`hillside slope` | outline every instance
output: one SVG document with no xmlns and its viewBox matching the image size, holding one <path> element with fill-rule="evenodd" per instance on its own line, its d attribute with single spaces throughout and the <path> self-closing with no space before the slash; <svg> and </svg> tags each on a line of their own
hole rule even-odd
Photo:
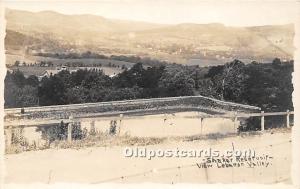
<svg viewBox="0 0 300 189">
<path fill-rule="evenodd" d="M 82 52 L 88 50 L 99 53 L 106 54 L 121 54 L 145 56 L 183 63 L 192 58 L 222 61 L 235 58 L 257 60 L 267 60 L 277 57 L 284 59 L 292 59 L 294 49 L 293 45 L 294 31 L 294 25 L 259 26 L 253 27 L 230 27 L 215 23 L 211 24 L 191 24 L 165 25 L 140 22 L 116 20 L 93 15 L 66 15 L 50 11 L 36 12 L 38 13 L 7 9 L 6 14 L 7 25 L 6 48 L 9 54 L 18 47 L 19 53 L 50 52 Z"/>
</svg>

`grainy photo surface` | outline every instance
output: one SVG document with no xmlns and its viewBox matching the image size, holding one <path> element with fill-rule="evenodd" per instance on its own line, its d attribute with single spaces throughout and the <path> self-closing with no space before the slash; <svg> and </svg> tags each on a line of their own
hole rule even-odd
<svg viewBox="0 0 300 189">
<path fill-rule="evenodd" d="M 4 131 L 5 147 L 4 162 L 6 166 L 4 184 L 26 184 L 40 183 L 44 184 L 65 183 L 99 184 L 104 183 L 138 184 L 146 182 L 165 184 L 191 183 L 204 184 L 224 183 L 292 184 L 292 130 L 294 126 L 293 85 L 295 23 L 297 3 L 292 1 L 271 1 L 258 3 L 253 1 L 222 1 L 218 2 L 196 1 L 150 1 L 145 0 L 107 1 L 19 1 L 5 0 L 5 57 L 6 73 L 4 84 Z"/>
</svg>

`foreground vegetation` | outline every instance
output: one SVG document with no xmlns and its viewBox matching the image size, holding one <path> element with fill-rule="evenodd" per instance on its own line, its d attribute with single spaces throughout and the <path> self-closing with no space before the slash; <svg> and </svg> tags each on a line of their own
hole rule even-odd
<svg viewBox="0 0 300 189">
<path fill-rule="evenodd" d="M 24 137 L 16 135 L 13 138 L 11 147 L 5 149 L 5 154 L 12 154 L 19 153 L 27 151 L 32 151 L 50 149 L 68 149 L 66 148 L 78 149 L 90 147 L 102 147 L 125 146 L 143 146 L 154 145 L 171 142 L 187 142 L 205 140 L 221 140 L 225 138 L 237 136 L 245 138 L 245 137 L 258 136 L 263 134 L 261 132 L 253 131 L 243 132 L 236 134 L 237 133 L 227 134 L 221 134 L 219 133 L 203 135 L 184 136 L 162 137 L 138 137 L 127 135 L 127 134 L 118 136 L 111 130 L 105 133 L 96 131 L 92 132 L 86 133 L 87 135 L 76 138 L 75 134 L 79 134 L 77 129 L 76 133 L 72 133 L 73 140 L 70 142 L 66 141 L 67 136 L 63 135 L 59 137 L 53 133 L 52 134 L 50 139 L 48 135 L 42 143 L 33 142 L 35 143 L 29 143 Z M 291 131 L 290 129 L 286 128 L 278 128 L 265 131 L 267 133 L 273 134 L 276 133 L 287 133 Z"/>
</svg>

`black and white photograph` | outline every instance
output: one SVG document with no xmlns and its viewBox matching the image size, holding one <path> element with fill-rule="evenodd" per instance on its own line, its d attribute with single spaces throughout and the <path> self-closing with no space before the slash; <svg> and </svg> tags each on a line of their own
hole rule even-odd
<svg viewBox="0 0 300 189">
<path fill-rule="evenodd" d="M 293 98 L 295 94 L 295 78 L 297 25 L 299 9 L 299 1 L 235 1 L 158 0 L 92 0 L 88 1 L 54 0 L 3 0 L 3 32 L 4 52 L 1 60 L 3 79 L 3 122 L 2 126 L 3 144 L 3 186 L 9 188 L 37 183 L 48 185 L 63 183 L 94 185 L 109 184 L 136 184 L 149 183 L 173 185 L 182 184 L 256 184 L 290 186 L 295 184 L 293 173 L 296 160 L 293 151 L 296 125 Z"/>
</svg>

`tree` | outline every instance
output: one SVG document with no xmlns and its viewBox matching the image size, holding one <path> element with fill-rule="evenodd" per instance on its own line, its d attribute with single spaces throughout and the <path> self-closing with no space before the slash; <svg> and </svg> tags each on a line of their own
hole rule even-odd
<svg viewBox="0 0 300 189">
<path fill-rule="evenodd" d="M 246 75 L 244 71 L 245 65 L 244 63 L 238 60 L 234 60 L 234 61 L 230 63 L 225 65 L 225 68 L 223 72 L 222 87 L 222 95 L 223 99 L 238 102 L 244 102 L 241 96 L 245 89 L 245 80 L 246 80 L 248 76 Z"/>
<path fill-rule="evenodd" d="M 136 63 L 130 70 L 126 70 L 119 74 L 114 79 L 114 85 L 118 87 L 124 88 L 128 87 L 141 86 L 143 85 L 143 76 L 145 69 L 144 69 L 142 64 L 140 63 Z"/>
<path fill-rule="evenodd" d="M 19 70 L 14 70 L 12 73 L 8 72 L 6 78 L 5 77 L 5 82 L 11 82 L 15 83 L 18 87 L 23 87 L 26 83 L 26 79 L 23 73 Z"/>
<path fill-rule="evenodd" d="M 25 86 L 21 88 L 16 85 L 13 83 L 12 83 L 8 86 L 7 84 L 5 87 L 5 91 L 4 95 L 5 101 L 5 107 L 10 107 L 8 108 L 15 107 L 13 108 L 19 107 L 23 107 L 34 106 L 38 105 L 38 99 L 37 92 L 37 88 L 32 86 L 26 85 Z"/>
<path fill-rule="evenodd" d="M 79 70 L 75 72 L 62 71 L 55 75 L 51 75 L 49 78 L 45 77 L 39 82 L 37 76 L 30 76 L 26 79 L 21 71 L 17 70 L 7 73 L 5 80 L 5 107 L 18 107 L 39 105 L 51 105 L 75 103 L 81 103 L 144 98 L 197 95 L 198 94 L 240 103 L 248 104 L 261 107 L 264 111 L 284 111 L 288 109 L 293 110 L 292 97 L 293 86 L 292 83 L 293 61 L 282 63 L 276 60 L 268 64 L 263 64 L 254 62 L 246 65 L 240 61 L 235 60 L 222 66 L 214 66 L 210 68 L 201 68 L 193 66 L 184 66 L 176 64 L 170 64 L 166 66 L 155 66 L 146 68 L 140 63 L 135 64 L 131 69 L 125 70 L 114 78 L 110 78 L 101 71 L 97 70 Z M 140 59 L 132 57 L 130 57 L 136 61 Z M 121 56 L 118 58 L 125 58 Z"/>
<path fill-rule="evenodd" d="M 37 87 L 39 83 L 39 81 L 37 77 L 37 76 L 34 75 L 30 75 L 26 80 L 26 84 L 34 87 Z"/>
<path fill-rule="evenodd" d="M 151 89 L 158 87 L 158 83 L 163 74 L 165 70 L 165 66 L 161 66 L 157 67 L 150 67 L 145 70 L 142 71 L 141 79 L 138 84 L 140 86 L 138 87 L 149 88 L 153 88 Z"/>
<path fill-rule="evenodd" d="M 143 89 L 136 87 L 132 87 L 134 88 L 124 88 L 114 89 L 108 90 L 104 98 L 104 101 L 123 100 L 136 99 L 141 98 L 143 93 Z"/>
<path fill-rule="evenodd" d="M 218 97 L 217 91 L 216 87 L 212 81 L 211 78 L 205 78 L 198 81 L 198 88 L 197 90 L 198 94 L 205 96 L 214 98 Z"/>
<path fill-rule="evenodd" d="M 111 86 L 111 78 L 103 73 L 102 71 L 90 70 L 89 72 L 88 70 L 84 76 L 84 80 L 83 78 L 81 85 L 86 88 L 105 88 Z"/>
<path fill-rule="evenodd" d="M 159 83 L 159 86 L 162 91 L 162 96 L 184 96 L 193 95 L 194 93 L 194 89 L 195 83 L 193 79 L 189 76 L 184 73 L 183 71 L 180 71 L 176 73 L 165 72 L 162 77 Z"/>
<path fill-rule="evenodd" d="M 66 90 L 65 95 L 65 101 L 69 104 L 85 103 L 88 102 L 88 98 L 89 90 L 81 86 L 74 86 L 76 87 L 69 88 Z"/>
<path fill-rule="evenodd" d="M 293 87 L 292 80 L 293 64 L 282 64 L 280 65 L 271 63 L 273 64 L 251 64 L 247 65 L 245 71 L 248 76 L 245 82 L 245 89 L 242 98 L 246 100 L 247 104 L 249 104 L 261 107 L 264 111 L 284 111 L 288 109 L 293 109 L 292 100 L 292 95 Z"/>
<path fill-rule="evenodd" d="M 247 76 L 245 75 L 244 70 L 245 64 L 238 60 L 235 60 L 231 62 L 224 65 L 225 66 L 220 66 L 212 67 L 206 75 L 206 78 L 211 77 L 213 83 L 216 88 L 216 93 L 217 91 L 218 96 L 217 98 L 224 100 L 237 101 L 241 102 L 242 101 L 240 97 L 243 90 L 245 86 L 244 85 L 244 80 L 245 80 Z"/>
<path fill-rule="evenodd" d="M 275 58 L 272 62 L 273 65 L 280 65 L 281 64 L 281 60 L 279 58 Z"/>
<path fill-rule="evenodd" d="M 59 77 L 55 75 L 54 76 L 50 76 L 50 78 L 43 78 L 41 82 L 41 86 L 39 88 L 38 93 L 40 100 L 40 105 L 56 105 L 65 104 L 65 99 L 66 99 L 64 95 L 65 95 L 66 87 L 65 89 L 64 81 Z"/>
<path fill-rule="evenodd" d="M 20 65 L 20 61 L 16 60 L 18 61 L 15 61 L 14 66 L 18 67 Z"/>
</svg>

